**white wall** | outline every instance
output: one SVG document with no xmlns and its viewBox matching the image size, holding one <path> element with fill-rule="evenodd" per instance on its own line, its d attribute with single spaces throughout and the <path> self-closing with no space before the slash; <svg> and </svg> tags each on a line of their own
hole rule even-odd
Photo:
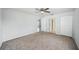
<svg viewBox="0 0 79 59">
<path fill-rule="evenodd" d="M 23 12 L 12 9 L 2 9 L 2 16 L 3 22 L 2 20 L 3 24 L 3 41 L 9 40 L 12 39 L 23 36 L 29 34 L 30 34 L 37 31 L 37 23 L 38 17 L 31 14 L 30 14 Z"/>
<path fill-rule="evenodd" d="M 76 9 L 74 13 L 73 26 L 73 37 L 75 40 L 78 47 L 79 49 L 79 8 L 77 9 Z"/>
<path fill-rule="evenodd" d="M 1 14 L 1 7 L 0 10 L 0 47 L 2 43 L 2 24 L 1 19 L 2 21 Z"/>
<path fill-rule="evenodd" d="M 72 37 L 72 21 L 73 15 L 73 11 L 69 12 L 67 12 L 59 14 L 54 15 L 54 16 L 56 23 L 56 31 L 55 29 L 56 33 L 57 34 L 58 34 L 70 36 Z"/>
<path fill-rule="evenodd" d="M 2 16 L 3 22 L 2 20 L 3 24 L 3 41 L 9 40 L 15 38 L 29 34 L 37 31 L 37 26 L 38 26 L 37 22 L 39 22 L 36 20 L 39 20 L 39 17 L 35 16 L 35 15 L 23 12 L 12 9 L 2 9 Z M 72 24 L 71 26 L 72 23 L 73 11 L 69 12 L 68 12 L 54 15 L 53 17 L 55 18 L 56 24 L 56 33 L 59 34 L 63 35 L 72 36 Z M 51 16 L 44 18 L 45 19 L 51 19 L 52 17 L 53 16 L 49 17 Z M 62 30 L 63 26 L 64 28 L 63 33 Z M 67 27 L 64 27 L 65 26 Z"/>
</svg>

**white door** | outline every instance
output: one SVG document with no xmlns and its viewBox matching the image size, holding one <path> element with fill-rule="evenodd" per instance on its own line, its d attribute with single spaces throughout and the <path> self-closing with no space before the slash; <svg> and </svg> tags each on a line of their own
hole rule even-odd
<svg viewBox="0 0 79 59">
<path fill-rule="evenodd" d="M 45 32 L 49 32 L 50 30 L 50 17 L 45 17 L 41 19 L 41 30 Z"/>
<path fill-rule="evenodd" d="M 61 18 L 60 22 L 61 21 L 60 25 L 61 23 L 60 27 L 61 25 L 61 29 L 60 33 L 63 35 L 72 36 L 72 16 L 65 16 L 61 17 Z"/>
</svg>

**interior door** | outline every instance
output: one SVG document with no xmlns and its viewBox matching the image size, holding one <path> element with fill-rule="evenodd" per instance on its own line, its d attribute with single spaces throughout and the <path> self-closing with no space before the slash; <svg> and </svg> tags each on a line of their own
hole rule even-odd
<svg viewBox="0 0 79 59">
<path fill-rule="evenodd" d="M 63 35 L 72 36 L 72 16 L 65 16 L 61 17 L 61 18 L 60 22 L 61 21 L 60 25 L 61 27 L 61 31 L 59 32 Z"/>
<path fill-rule="evenodd" d="M 49 32 L 50 30 L 50 17 L 45 17 L 41 19 L 41 30 L 45 32 Z"/>
</svg>

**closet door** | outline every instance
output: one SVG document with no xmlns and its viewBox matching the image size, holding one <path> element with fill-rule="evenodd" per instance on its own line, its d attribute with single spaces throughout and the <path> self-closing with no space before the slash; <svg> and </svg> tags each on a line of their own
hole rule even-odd
<svg viewBox="0 0 79 59">
<path fill-rule="evenodd" d="M 62 22 L 60 23 L 61 29 L 60 34 L 70 36 L 72 37 L 72 16 L 63 16 L 63 18 L 62 16 L 60 21 Z"/>
<path fill-rule="evenodd" d="M 48 16 L 41 19 L 41 31 L 47 32 L 56 33 L 55 30 L 56 32 L 56 24 L 55 26 L 56 23 L 54 18 L 52 17 L 54 16 Z"/>
<path fill-rule="evenodd" d="M 44 17 L 46 18 L 41 19 L 41 30 L 45 32 L 49 32 L 50 30 L 50 18 L 48 17 Z"/>
</svg>

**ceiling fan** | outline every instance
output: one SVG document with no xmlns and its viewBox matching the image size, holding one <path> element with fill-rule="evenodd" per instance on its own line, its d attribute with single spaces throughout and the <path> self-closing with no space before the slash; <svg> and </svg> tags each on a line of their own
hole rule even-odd
<svg viewBox="0 0 79 59">
<path fill-rule="evenodd" d="M 36 10 L 42 14 L 44 13 L 48 13 L 51 14 L 50 8 L 36 8 Z M 53 15 L 53 14 L 52 13 L 52 15 Z"/>
</svg>

